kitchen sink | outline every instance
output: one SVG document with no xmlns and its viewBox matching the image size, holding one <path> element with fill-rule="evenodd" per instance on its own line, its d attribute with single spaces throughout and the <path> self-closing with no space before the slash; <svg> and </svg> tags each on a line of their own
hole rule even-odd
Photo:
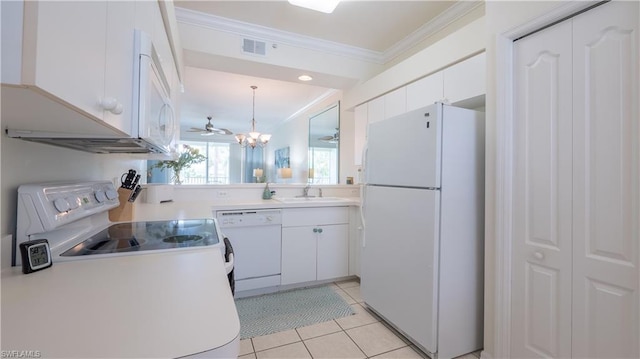
<svg viewBox="0 0 640 359">
<path fill-rule="evenodd" d="M 350 202 L 351 200 L 346 198 L 336 197 L 285 197 L 281 198 L 273 198 L 276 200 L 283 203 L 316 203 L 337 202 Z"/>
</svg>

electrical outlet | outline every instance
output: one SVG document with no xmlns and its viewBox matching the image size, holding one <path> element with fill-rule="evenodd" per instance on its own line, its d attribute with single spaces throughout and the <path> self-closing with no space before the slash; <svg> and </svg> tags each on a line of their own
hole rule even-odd
<svg viewBox="0 0 640 359">
<path fill-rule="evenodd" d="M 219 190 L 218 192 L 217 190 L 217 197 L 220 198 L 227 198 L 228 196 L 228 192 L 223 190 Z"/>
</svg>

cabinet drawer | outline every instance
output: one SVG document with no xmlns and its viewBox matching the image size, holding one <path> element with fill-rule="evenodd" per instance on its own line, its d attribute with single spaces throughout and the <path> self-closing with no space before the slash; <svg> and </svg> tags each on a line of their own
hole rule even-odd
<svg viewBox="0 0 640 359">
<path fill-rule="evenodd" d="M 320 207 L 316 208 L 301 208 L 283 209 L 282 227 L 290 227 L 314 225 L 337 224 L 343 224 L 348 223 L 349 218 L 348 207 Z"/>
</svg>

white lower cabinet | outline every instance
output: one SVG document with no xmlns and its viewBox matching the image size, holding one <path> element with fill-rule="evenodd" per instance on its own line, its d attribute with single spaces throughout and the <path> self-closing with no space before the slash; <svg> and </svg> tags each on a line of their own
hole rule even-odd
<svg viewBox="0 0 640 359">
<path fill-rule="evenodd" d="M 349 276 L 349 242 L 348 207 L 326 207 L 324 208 L 299 208 L 285 209 L 283 213 L 282 246 L 281 285 L 316 281 Z"/>
</svg>

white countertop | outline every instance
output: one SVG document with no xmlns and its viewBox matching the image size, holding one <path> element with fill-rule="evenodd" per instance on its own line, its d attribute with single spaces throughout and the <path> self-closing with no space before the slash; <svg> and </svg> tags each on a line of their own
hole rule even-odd
<svg viewBox="0 0 640 359">
<path fill-rule="evenodd" d="M 133 357 L 138 358 L 179 357 L 213 349 L 233 341 L 239 333 L 240 324 L 228 283 L 221 254 L 218 247 L 191 250 L 53 263 L 53 267 L 25 276 L 18 267 L 2 270 L 2 350 L 39 350 L 42 357 L 95 357 L 110 358 Z"/>
<path fill-rule="evenodd" d="M 346 197 L 338 201 L 317 202 L 313 201 L 293 203 L 287 203 L 281 202 L 275 199 L 265 200 L 260 199 L 254 200 L 227 200 L 205 201 L 192 201 L 186 202 L 178 201 L 156 204 L 140 203 L 136 203 L 134 210 L 134 221 L 155 220 L 196 219 L 203 218 L 211 218 L 214 211 L 222 210 L 286 208 L 317 207 L 354 206 L 358 206 L 360 202 L 358 197 Z"/>
</svg>

